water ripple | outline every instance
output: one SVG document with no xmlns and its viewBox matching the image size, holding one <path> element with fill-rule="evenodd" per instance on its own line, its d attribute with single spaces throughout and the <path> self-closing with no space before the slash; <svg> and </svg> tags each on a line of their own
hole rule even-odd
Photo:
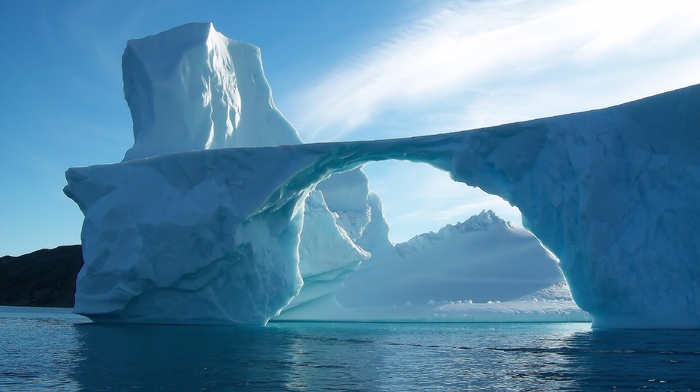
<svg viewBox="0 0 700 392">
<path fill-rule="evenodd" d="M 587 324 L 389 324 L 279 323 L 263 328 L 228 327 L 93 325 L 64 313 L 0 309 L 0 390 L 116 391 L 121 390 L 213 391 L 220 390 L 300 391 L 313 390 L 384 391 L 467 390 L 515 390 L 530 391 L 553 390 L 583 391 L 600 390 L 700 390 L 700 331 L 595 331 Z"/>
</svg>

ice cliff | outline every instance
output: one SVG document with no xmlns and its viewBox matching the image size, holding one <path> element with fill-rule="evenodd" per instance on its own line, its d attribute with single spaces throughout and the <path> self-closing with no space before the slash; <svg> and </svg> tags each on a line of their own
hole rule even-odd
<svg viewBox="0 0 700 392">
<path fill-rule="evenodd" d="M 559 260 L 576 302 L 593 316 L 596 327 L 700 328 L 700 241 L 697 236 L 700 214 L 700 85 L 606 109 L 456 133 L 380 141 L 300 144 L 295 132 L 273 105 L 256 48 L 226 39 L 207 24 L 192 24 L 140 41 L 130 41 L 124 56 L 125 94 L 134 118 L 135 143 L 121 163 L 68 169 L 65 192 L 85 214 L 82 236 L 85 265 L 78 278 L 75 311 L 100 321 L 263 324 L 292 302 L 302 286 L 302 275 L 307 272 L 310 291 L 299 303 L 323 297 L 367 255 L 357 244 L 384 248 L 388 245 L 367 234 L 384 232 L 383 221 L 370 218 L 381 205 L 371 193 L 359 189 L 365 205 L 318 184 L 334 174 L 351 172 L 367 162 L 394 159 L 426 163 L 450 173 L 452 178 L 499 196 L 521 209 L 524 224 Z M 299 257 L 314 256 L 313 244 L 335 247 L 339 252 L 306 263 Z M 140 48 L 142 44 L 160 39 L 158 53 Z M 307 223 L 330 229 L 321 233 L 305 232 Z M 358 184 L 362 175 L 348 174 Z"/>
</svg>

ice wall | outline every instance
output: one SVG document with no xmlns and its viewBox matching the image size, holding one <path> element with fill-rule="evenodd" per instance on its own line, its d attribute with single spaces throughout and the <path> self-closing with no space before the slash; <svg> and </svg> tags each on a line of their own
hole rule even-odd
<svg viewBox="0 0 700 392">
<path fill-rule="evenodd" d="M 315 190 L 306 198 L 304 217 L 304 229 L 302 230 L 299 247 L 299 268 L 303 281 L 303 288 L 300 292 L 284 310 L 286 311 L 297 306 L 321 299 L 326 296 L 333 293 L 342 286 L 346 276 L 356 270 L 360 263 L 370 258 L 370 254 L 356 245 L 345 230 L 337 224 L 336 215 L 331 212 L 321 191 Z"/>
<path fill-rule="evenodd" d="M 292 190 L 289 184 L 279 193 L 280 179 L 299 174 L 286 163 L 292 158 L 313 161 L 313 156 L 302 157 L 288 156 L 275 149 L 249 155 L 250 151 L 237 151 L 234 155 L 223 153 L 236 150 L 211 150 L 211 155 L 194 152 L 78 169 L 68 169 L 67 174 L 69 184 L 63 191 L 77 202 L 85 214 L 82 237 L 85 265 L 79 274 L 74 311 L 99 321 L 152 323 L 245 324 L 264 324 L 297 294 L 302 284 L 298 266 L 298 249 L 301 230 L 305 189 Z"/>
<path fill-rule="evenodd" d="M 184 60 L 213 56 L 210 64 L 226 64 L 241 51 L 249 51 L 241 60 L 257 89 L 248 101 L 239 67 L 233 67 L 237 83 L 223 76 L 200 85 L 199 65 L 153 68 L 140 61 L 128 53 L 140 46 L 130 42 L 124 62 L 134 61 L 132 79 L 125 78 L 125 93 L 134 117 L 135 144 L 121 164 L 68 169 L 65 193 L 74 200 L 85 214 L 82 236 L 86 264 L 79 276 L 75 311 L 96 319 L 132 322 L 217 323 L 264 323 L 292 301 L 301 286 L 299 257 L 305 199 L 318 183 L 335 173 L 349 172 L 370 161 L 396 159 L 423 162 L 450 173 L 453 178 L 506 199 L 521 210 L 525 225 L 558 257 L 576 302 L 593 316 L 596 327 L 645 327 L 700 328 L 700 241 L 696 233 L 700 217 L 700 85 L 607 109 L 457 133 L 405 139 L 250 148 L 217 148 L 235 146 L 258 146 L 269 142 L 259 133 L 268 127 L 292 131 L 271 131 L 285 144 L 298 143 L 296 134 L 272 106 L 267 83 L 262 84 L 259 52 L 218 36 L 207 23 L 169 32 L 182 47 L 164 50 L 169 53 L 183 48 Z M 342 220 L 330 192 L 316 212 L 337 215 L 335 235 L 361 238 L 368 229 L 382 234 L 382 225 L 369 222 L 359 231 Z M 365 207 L 357 209 L 347 200 L 345 217 L 364 215 Z M 189 49 L 192 41 L 201 42 L 206 37 L 206 48 L 228 48 L 228 57 L 223 49 Z M 231 74 L 232 70 L 214 66 L 201 75 Z M 182 107 L 193 109 L 177 121 L 167 116 Z M 370 213 L 380 205 L 366 193 Z M 344 260 L 337 265 L 343 272 L 353 267 Z M 206 104 L 223 101 L 222 111 Z M 243 127 L 245 117 L 256 126 Z"/>
</svg>

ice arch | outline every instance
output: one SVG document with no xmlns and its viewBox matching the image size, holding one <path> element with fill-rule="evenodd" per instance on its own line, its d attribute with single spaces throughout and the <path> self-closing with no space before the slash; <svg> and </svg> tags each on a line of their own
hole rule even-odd
<svg viewBox="0 0 700 392">
<path fill-rule="evenodd" d="M 122 163 L 67 170 L 66 194 L 76 201 L 85 215 L 82 238 L 85 265 L 79 274 L 75 311 L 97 320 L 162 323 L 234 323 L 263 324 L 295 298 L 303 300 L 311 285 L 296 297 L 302 282 L 299 265 L 301 240 L 318 241 L 355 264 L 364 254 L 334 223 L 327 232 L 302 230 L 307 213 L 317 207 L 319 222 L 332 214 L 317 192 L 309 194 L 313 185 L 332 174 L 350 170 L 366 162 L 391 159 L 424 162 L 449 173 L 455 179 L 507 199 L 521 210 L 525 225 L 561 259 L 561 265 L 579 305 L 593 315 L 596 324 L 603 327 L 700 327 L 697 242 L 700 149 L 699 86 L 693 87 L 609 109 L 459 133 L 395 140 L 301 145 L 295 130 L 273 104 L 271 91 L 264 76 L 259 48 L 223 37 L 210 23 L 193 23 L 128 43 L 123 57 L 124 91 L 134 122 L 134 143 Z"/>
<path fill-rule="evenodd" d="M 350 170 L 367 162 L 393 159 L 427 163 L 450 174 L 452 178 L 506 199 L 521 210 L 524 223 L 559 259 L 576 303 L 591 314 L 598 327 L 700 328 L 700 239 L 697 234 L 700 218 L 700 85 L 695 86 L 607 109 L 462 132 L 404 139 L 213 150 L 177 153 L 115 164 L 68 169 L 66 193 L 77 202 L 86 216 L 82 235 L 87 259 L 102 271 L 76 300 L 76 311 L 100 320 L 126 318 L 130 321 L 161 322 L 264 323 L 295 296 L 300 286 L 297 249 L 302 228 L 301 212 L 308 190 L 331 174 Z M 118 281 L 108 271 L 120 272 Z"/>
</svg>

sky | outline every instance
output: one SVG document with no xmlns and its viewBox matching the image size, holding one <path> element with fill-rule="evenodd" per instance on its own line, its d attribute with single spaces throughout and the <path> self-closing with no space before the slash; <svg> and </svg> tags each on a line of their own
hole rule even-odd
<svg viewBox="0 0 700 392">
<path fill-rule="evenodd" d="M 119 161 L 133 142 L 132 123 L 122 90 L 121 57 L 128 39 L 145 37 L 188 22 L 213 22 L 216 29 L 228 37 L 261 47 L 263 65 L 276 105 L 306 142 L 381 139 L 451 132 L 606 107 L 700 83 L 700 3 L 694 0 L 641 1 L 637 0 L 494 0 L 488 1 L 344 0 L 198 0 L 140 1 L 134 0 L 0 1 L 0 159 L 0 255 L 19 255 L 39 249 L 79 243 L 82 215 L 77 206 L 63 194 L 66 168 Z M 371 190 L 381 195 L 392 241 L 399 242 L 491 208 L 504 218 L 519 223 L 519 213 L 504 201 L 463 184 L 452 182 L 446 174 L 425 165 L 402 162 L 383 162 L 366 165 Z"/>
</svg>

